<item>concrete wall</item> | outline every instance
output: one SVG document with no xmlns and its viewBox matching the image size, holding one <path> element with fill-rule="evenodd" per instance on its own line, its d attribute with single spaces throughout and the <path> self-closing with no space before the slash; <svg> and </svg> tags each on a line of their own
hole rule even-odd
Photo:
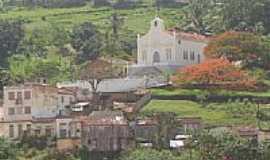
<svg viewBox="0 0 270 160">
<path fill-rule="evenodd" d="M 0 125 L 0 138 L 1 136 L 12 139 L 17 139 L 22 137 L 25 132 L 26 134 L 27 130 L 27 125 L 30 125 L 31 127 L 30 133 L 28 134 L 35 135 L 35 130 L 38 129 L 40 130 L 40 135 L 45 135 L 45 129 L 49 126 L 53 129 L 52 132 L 52 136 L 54 136 L 54 124 L 52 123 L 34 123 L 30 121 L 23 121 L 17 122 L 13 121 L 15 122 L 1 122 Z M 10 126 L 13 126 L 13 135 L 11 138 L 10 135 Z"/>
</svg>

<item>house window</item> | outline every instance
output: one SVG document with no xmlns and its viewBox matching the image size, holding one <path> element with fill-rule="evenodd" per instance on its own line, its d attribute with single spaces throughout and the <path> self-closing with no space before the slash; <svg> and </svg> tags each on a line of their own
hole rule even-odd
<svg viewBox="0 0 270 160">
<path fill-rule="evenodd" d="M 20 99 L 21 101 L 22 97 L 22 92 L 17 92 L 17 99 Z"/>
<path fill-rule="evenodd" d="M 29 91 L 25 91 L 24 94 L 24 99 L 29 100 L 27 99 L 31 99 L 31 92 Z"/>
<path fill-rule="evenodd" d="M 34 131 L 36 136 L 39 136 L 41 133 L 41 129 L 39 127 L 38 129 L 34 129 L 36 130 Z"/>
<path fill-rule="evenodd" d="M 24 113 L 27 114 L 31 114 L 31 107 L 25 107 L 24 109 Z"/>
<path fill-rule="evenodd" d="M 26 127 L 28 135 L 29 134 L 31 133 L 31 124 L 27 124 Z"/>
<path fill-rule="evenodd" d="M 45 130 L 45 135 L 49 137 L 52 136 L 52 129 L 49 127 L 48 126 Z"/>
<path fill-rule="evenodd" d="M 10 125 L 9 128 L 9 137 L 12 138 L 14 137 L 14 125 Z"/>
<path fill-rule="evenodd" d="M 13 92 L 8 92 L 8 99 L 11 100 L 15 100 L 15 93 Z"/>
<path fill-rule="evenodd" d="M 184 60 L 188 60 L 188 51 L 184 50 L 183 54 L 183 58 Z"/>
<path fill-rule="evenodd" d="M 15 113 L 15 108 L 8 108 L 8 115 L 14 115 Z"/>
<path fill-rule="evenodd" d="M 64 101 L 64 96 L 61 96 L 61 102 L 63 105 Z"/>
<path fill-rule="evenodd" d="M 60 138 L 66 138 L 67 136 L 67 130 L 65 129 L 60 129 Z"/>
<path fill-rule="evenodd" d="M 17 109 L 16 107 L 16 113 L 19 114 L 23 114 L 23 108 L 22 107 L 18 107 Z"/>
<path fill-rule="evenodd" d="M 195 54 L 193 50 L 190 54 L 190 60 L 194 61 L 195 59 Z"/>
<path fill-rule="evenodd" d="M 60 134 L 60 138 L 66 138 L 67 136 L 67 130 L 66 129 L 67 123 L 60 123 L 60 132 L 59 130 Z"/>
<path fill-rule="evenodd" d="M 19 124 L 18 127 L 18 134 L 20 138 L 23 134 L 23 131 L 22 124 Z"/>
</svg>

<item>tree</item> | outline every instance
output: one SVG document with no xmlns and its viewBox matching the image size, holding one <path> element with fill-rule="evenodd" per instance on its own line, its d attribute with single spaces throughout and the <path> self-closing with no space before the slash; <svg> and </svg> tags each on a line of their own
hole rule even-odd
<svg viewBox="0 0 270 160">
<path fill-rule="evenodd" d="M 103 49 L 103 53 L 104 51 L 106 55 L 110 55 L 112 57 L 119 54 L 121 51 L 121 45 L 119 32 L 122 27 L 123 23 L 123 19 L 117 13 L 113 13 L 109 20 L 110 26 L 105 35 L 105 44 Z"/>
<path fill-rule="evenodd" d="M 176 75 L 172 77 L 172 81 L 177 85 L 182 84 L 200 84 L 204 85 L 211 84 L 223 84 L 227 87 L 229 87 L 232 89 L 246 89 L 246 87 L 252 88 L 256 88 L 256 80 L 249 76 L 247 72 L 234 65 L 229 61 L 228 60 L 223 58 L 224 59 L 209 59 L 204 61 L 203 63 L 189 66 L 182 68 L 177 71 Z"/>
<path fill-rule="evenodd" d="M 213 9 L 214 4 L 212 0 L 190 0 L 189 3 L 188 7 L 186 8 L 186 12 L 185 14 L 187 18 L 188 19 L 189 19 L 192 26 L 194 26 L 195 31 L 199 33 L 204 34 L 209 31 L 208 25 L 208 21 L 206 20 L 206 16 L 210 13 L 210 9 Z"/>
<path fill-rule="evenodd" d="M 92 92 L 95 93 L 97 93 L 99 84 L 104 80 L 107 79 L 119 77 L 119 75 L 113 67 L 113 64 L 104 60 L 99 59 L 95 59 L 97 60 L 94 60 L 87 62 L 83 65 L 81 70 L 80 77 L 83 80 L 87 80 L 90 84 L 92 88 Z"/>
<path fill-rule="evenodd" d="M 269 19 L 270 15 L 270 1 L 268 0 L 264 0 L 264 3 L 262 8 L 262 12 L 260 16 L 260 18 L 263 24 L 264 30 L 264 31 L 266 34 L 270 33 L 270 23 Z"/>
<path fill-rule="evenodd" d="M 13 56 L 9 59 L 9 68 L 10 74 L 12 81 L 19 83 L 21 83 L 27 81 L 32 81 L 38 78 L 46 78 L 50 84 L 54 84 L 59 81 L 68 80 L 71 78 L 72 71 L 71 66 L 71 61 L 68 57 L 64 58 L 60 56 L 54 55 L 50 55 L 50 54 L 46 57 L 48 58 L 43 58 L 32 56 L 19 55 Z"/>
<path fill-rule="evenodd" d="M 19 20 L 18 21 L 14 21 L 0 20 L 0 62 L 0 66 L 5 67 L 7 67 L 7 58 L 11 56 L 13 54 L 17 53 L 18 46 L 19 46 L 21 42 L 24 37 L 23 21 Z"/>
<path fill-rule="evenodd" d="M 267 160 L 263 158 L 267 156 L 264 151 L 265 149 L 259 145 L 256 139 L 246 140 L 248 139 L 243 139 L 229 132 L 219 131 L 215 131 L 212 130 L 208 131 L 203 131 L 193 137 L 193 142 L 195 143 L 196 149 L 199 153 L 199 156 L 201 160 L 219 160 L 217 159 L 224 160 Z"/>
<path fill-rule="evenodd" d="M 264 44 L 264 40 L 260 37 L 252 33 L 242 32 L 226 32 L 224 33 L 219 35 L 213 38 L 205 49 L 205 53 L 208 57 L 213 58 L 219 58 L 224 57 L 231 61 L 241 61 L 243 66 L 246 67 L 250 68 L 257 67 L 262 67 L 264 68 L 269 66 L 268 61 L 270 60 L 269 53 L 269 47 Z"/>
<path fill-rule="evenodd" d="M 17 146 L 14 144 L 10 142 L 5 139 L 0 137 L 0 159 L 11 160 L 17 159 L 16 158 L 16 154 L 18 150 Z"/>
<path fill-rule="evenodd" d="M 225 1 L 223 6 L 222 8 L 221 15 L 224 22 L 225 28 L 228 30 L 249 31 L 256 31 L 257 26 L 262 22 L 261 19 L 263 15 L 265 10 L 262 8 L 266 5 L 265 2 L 269 1 L 267 0 L 248 0 L 250 1 L 242 0 L 229 0 Z"/>
<path fill-rule="evenodd" d="M 165 113 L 165 112 L 163 113 L 155 113 L 154 115 L 157 120 L 158 126 L 158 132 L 156 136 L 156 144 L 158 149 L 169 149 L 170 145 L 169 144 L 170 139 L 174 137 L 171 137 L 173 129 L 177 128 L 176 127 L 176 114 L 174 113 L 169 113 L 171 112 Z"/>
<path fill-rule="evenodd" d="M 4 86 L 6 86 L 10 84 L 11 84 L 12 80 L 11 79 L 10 72 L 8 70 L 2 69 L 0 67 L 0 90 L 2 90 Z"/>
<path fill-rule="evenodd" d="M 79 53 L 79 62 L 84 62 L 88 60 L 92 60 L 97 58 L 99 56 L 102 45 L 100 34 L 97 30 L 96 26 L 89 22 L 86 22 L 78 26 L 74 27 L 73 32 L 71 36 L 71 43 L 74 49 L 76 49 Z"/>
</svg>

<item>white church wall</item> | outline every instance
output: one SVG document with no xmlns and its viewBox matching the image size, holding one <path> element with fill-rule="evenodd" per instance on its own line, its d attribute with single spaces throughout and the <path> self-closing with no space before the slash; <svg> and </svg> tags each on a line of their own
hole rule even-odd
<svg viewBox="0 0 270 160">
<path fill-rule="evenodd" d="M 196 40 L 196 35 L 188 34 L 184 36 L 191 36 L 189 37 L 179 37 L 182 36 L 176 33 L 171 33 L 165 30 L 164 21 L 157 17 L 151 23 L 150 29 L 146 35 L 142 36 L 138 36 L 138 41 L 137 39 L 138 44 L 137 65 L 140 66 L 184 66 L 192 64 L 196 64 L 201 62 L 205 59 L 204 52 L 203 54 L 204 49 L 207 44 L 207 42 Z"/>
</svg>

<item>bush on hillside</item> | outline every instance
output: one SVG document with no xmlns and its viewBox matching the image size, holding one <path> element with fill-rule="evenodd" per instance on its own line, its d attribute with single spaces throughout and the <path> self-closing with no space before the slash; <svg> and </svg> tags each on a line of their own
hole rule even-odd
<svg viewBox="0 0 270 160">
<path fill-rule="evenodd" d="M 267 46 L 265 40 L 261 37 L 255 34 L 246 32 L 225 32 L 211 39 L 211 40 L 208 45 L 205 49 L 205 53 L 208 57 L 215 58 L 219 58 L 226 57 L 229 61 L 234 62 L 240 62 L 241 66 L 247 68 L 259 68 L 268 69 L 270 68 L 269 63 L 269 46 Z"/>
</svg>

